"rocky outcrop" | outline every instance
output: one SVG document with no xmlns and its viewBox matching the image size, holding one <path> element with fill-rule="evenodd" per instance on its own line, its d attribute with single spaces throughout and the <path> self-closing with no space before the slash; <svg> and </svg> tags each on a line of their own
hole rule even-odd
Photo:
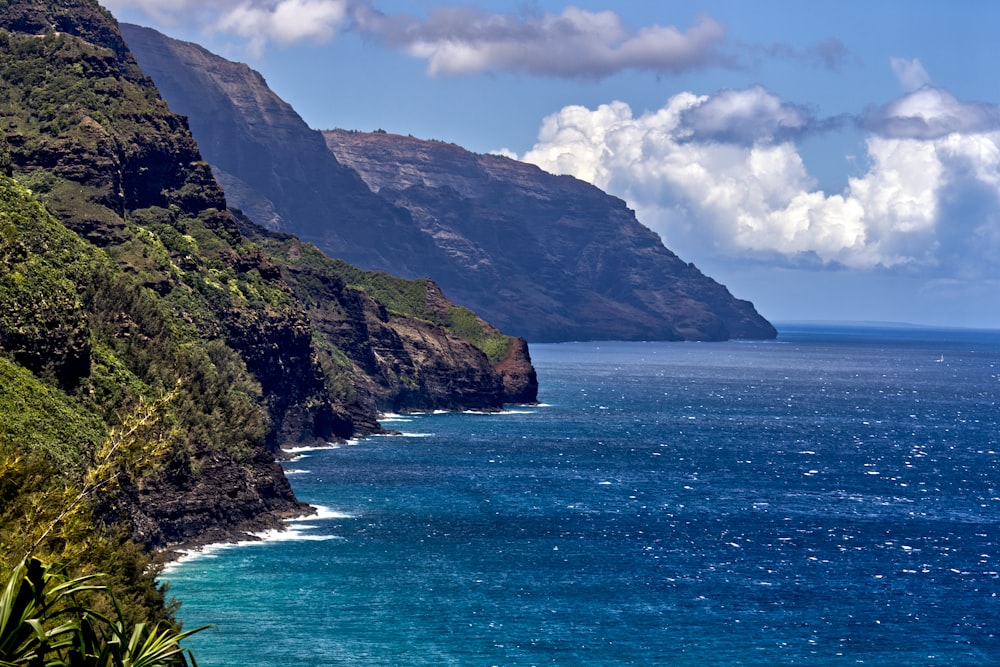
<svg viewBox="0 0 1000 667">
<path fill-rule="evenodd" d="M 247 237 L 264 249 L 281 268 L 283 279 L 308 306 L 305 312 L 313 327 L 342 359 L 330 358 L 343 366 L 349 361 L 353 377 L 352 390 L 343 397 L 354 422 L 363 422 L 365 413 L 440 410 L 497 410 L 505 403 L 534 403 L 537 399 L 538 384 L 525 341 L 506 336 L 480 318 L 474 317 L 483 341 L 508 348 L 494 361 L 474 344 L 449 330 L 449 316 L 459 308 L 445 297 L 438 286 L 428 279 L 410 282 L 382 274 L 371 274 L 331 259 L 294 236 L 264 231 L 246 219 L 242 226 Z M 392 309 L 376 300 L 361 286 L 348 286 L 348 282 L 362 283 L 373 277 L 381 282 L 370 291 L 379 292 L 394 303 Z M 406 303 L 386 296 L 394 287 L 412 292 Z"/>
<path fill-rule="evenodd" d="M 536 341 L 604 339 L 713 340 L 775 337 L 775 330 L 748 302 L 735 299 L 728 290 L 670 252 L 655 233 L 642 226 L 623 202 L 573 178 L 552 176 L 534 167 L 496 156 L 472 154 L 454 145 L 383 133 L 325 132 L 325 141 L 334 156 L 324 154 L 321 138 L 248 67 L 222 59 L 193 44 L 175 41 L 148 29 L 124 25 L 125 35 L 145 71 L 154 79 L 173 109 L 186 115 L 206 157 L 220 177 L 231 203 L 268 228 L 293 232 L 331 255 L 370 269 L 379 269 L 410 277 L 430 276 L 455 302 L 468 306 L 503 330 Z"/>
<path fill-rule="evenodd" d="M 516 338 L 507 356 L 495 365 L 496 370 L 500 373 L 504 391 L 505 402 L 526 404 L 537 402 L 538 379 L 536 371 L 532 365 L 527 342 L 522 338 Z"/>
<path fill-rule="evenodd" d="M 296 502 L 290 486 L 280 467 L 266 451 L 259 450 L 249 466 L 220 451 L 194 451 L 199 467 L 199 475 L 191 475 L 182 468 L 167 469 L 165 473 L 145 480 L 135 491 L 135 503 L 130 506 L 129 524 L 133 529 L 133 537 L 144 544 L 159 546 L 204 544 L 245 538 L 246 534 L 281 528 L 283 518 L 305 515 L 315 511 L 303 503 Z"/>
<path fill-rule="evenodd" d="M 138 74 L 137 69 L 114 19 L 108 11 L 92 0 L 5 0 L 0 24 L 4 30 L 19 34 L 38 35 L 64 33 L 76 36 L 91 44 L 110 50 L 115 55 L 115 61 L 121 64 L 123 71 L 128 70 Z"/>
</svg>

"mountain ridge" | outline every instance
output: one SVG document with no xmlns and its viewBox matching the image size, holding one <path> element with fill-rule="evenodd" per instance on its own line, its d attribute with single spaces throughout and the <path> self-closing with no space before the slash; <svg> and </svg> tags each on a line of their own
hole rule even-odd
<svg viewBox="0 0 1000 667">
<path fill-rule="evenodd" d="M 730 338 L 771 338 L 775 330 L 748 303 L 733 298 L 728 290 L 667 249 L 656 234 L 639 223 L 625 202 L 571 176 L 554 176 L 533 165 L 490 154 L 475 154 L 452 144 L 378 132 L 371 133 L 335 130 L 322 133 L 340 163 L 353 167 L 377 194 L 408 210 L 429 235 L 450 240 L 460 233 L 466 247 L 452 250 L 463 261 L 468 247 L 481 251 L 492 265 L 502 261 L 510 268 L 498 270 L 497 285 L 510 275 L 544 276 L 520 289 L 539 298 L 529 320 L 537 322 L 547 308 L 549 320 L 563 319 L 547 329 L 535 324 L 526 337 L 546 342 L 567 339 L 595 339 L 724 340 Z M 482 260 L 474 256 L 451 281 L 441 280 L 459 300 L 469 303 L 504 328 L 517 326 L 500 304 L 473 296 L 468 277 Z M 488 252 L 511 240 L 516 244 L 509 253 Z M 554 282 L 563 293 L 552 293 Z"/>
<path fill-rule="evenodd" d="M 748 302 L 734 298 L 727 289 L 669 251 L 652 231 L 641 225 L 623 202 L 571 177 L 550 175 L 534 167 L 496 156 L 477 156 L 455 145 L 387 134 L 313 130 L 248 67 L 216 56 L 196 44 L 174 40 L 150 29 L 124 24 L 123 31 L 142 67 L 157 83 L 171 107 L 186 115 L 207 159 L 226 188 L 231 203 L 264 227 L 292 233 L 355 265 L 413 278 L 431 276 L 456 302 L 466 305 L 503 329 L 537 342 L 594 339 L 723 340 L 731 338 L 773 338 L 777 332 Z M 245 158 L 251 152 L 260 158 L 256 163 Z M 329 156 L 323 155 L 318 142 L 325 143 Z M 439 177 L 450 166 L 450 179 Z"/>
</svg>

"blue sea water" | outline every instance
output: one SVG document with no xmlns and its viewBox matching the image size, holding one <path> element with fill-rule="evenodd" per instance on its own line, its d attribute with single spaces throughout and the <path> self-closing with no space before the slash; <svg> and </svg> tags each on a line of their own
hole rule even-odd
<svg viewBox="0 0 1000 667">
<path fill-rule="evenodd" d="M 1000 665 L 1000 333 L 990 332 L 783 327 L 778 341 L 716 343 L 585 343 L 532 346 L 544 405 L 491 414 L 432 414 L 395 417 L 384 424 L 404 433 L 306 453 L 287 467 L 298 498 L 322 508 L 319 517 L 293 523 L 289 532 L 255 544 L 214 549 L 170 567 L 165 574 L 187 627 L 215 624 L 189 641 L 202 667 L 360 665 Z"/>
</svg>

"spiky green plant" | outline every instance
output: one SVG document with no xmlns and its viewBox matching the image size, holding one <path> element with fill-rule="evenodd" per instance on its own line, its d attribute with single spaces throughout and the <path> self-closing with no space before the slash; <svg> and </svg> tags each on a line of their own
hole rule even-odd
<svg viewBox="0 0 1000 667">
<path fill-rule="evenodd" d="M 126 621 L 111 591 L 99 582 L 100 574 L 68 579 L 62 566 L 45 564 L 36 558 L 27 558 L 15 568 L 0 595 L 0 667 L 184 667 L 197 664 L 189 650 L 180 645 L 181 641 L 204 628 L 182 632 L 162 622 L 152 626 L 140 622 L 131 627 Z M 112 619 L 94 610 L 85 601 L 95 595 L 108 596 L 115 613 Z"/>
</svg>

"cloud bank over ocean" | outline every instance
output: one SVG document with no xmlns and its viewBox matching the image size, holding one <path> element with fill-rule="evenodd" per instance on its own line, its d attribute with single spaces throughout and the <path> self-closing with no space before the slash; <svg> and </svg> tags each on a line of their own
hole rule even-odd
<svg viewBox="0 0 1000 667">
<path fill-rule="evenodd" d="M 1000 248 L 1000 121 L 1000 107 L 959 101 L 946 91 L 925 85 L 885 106 L 869 110 L 857 123 L 866 130 L 867 167 L 862 175 L 850 178 L 844 192 L 824 193 L 808 173 L 795 142 L 808 134 L 842 126 L 846 119 L 816 119 L 804 108 L 785 102 L 761 87 L 723 91 L 711 96 L 682 93 L 672 96 L 662 108 L 636 116 L 628 104 L 618 101 L 591 109 L 570 105 L 543 120 L 536 145 L 521 158 L 554 173 L 575 175 L 627 200 L 638 211 L 640 219 L 660 233 L 670 247 L 707 248 L 731 256 L 784 261 L 790 265 L 837 264 L 853 268 L 905 268 L 946 276 L 997 277 Z"/>
</svg>

